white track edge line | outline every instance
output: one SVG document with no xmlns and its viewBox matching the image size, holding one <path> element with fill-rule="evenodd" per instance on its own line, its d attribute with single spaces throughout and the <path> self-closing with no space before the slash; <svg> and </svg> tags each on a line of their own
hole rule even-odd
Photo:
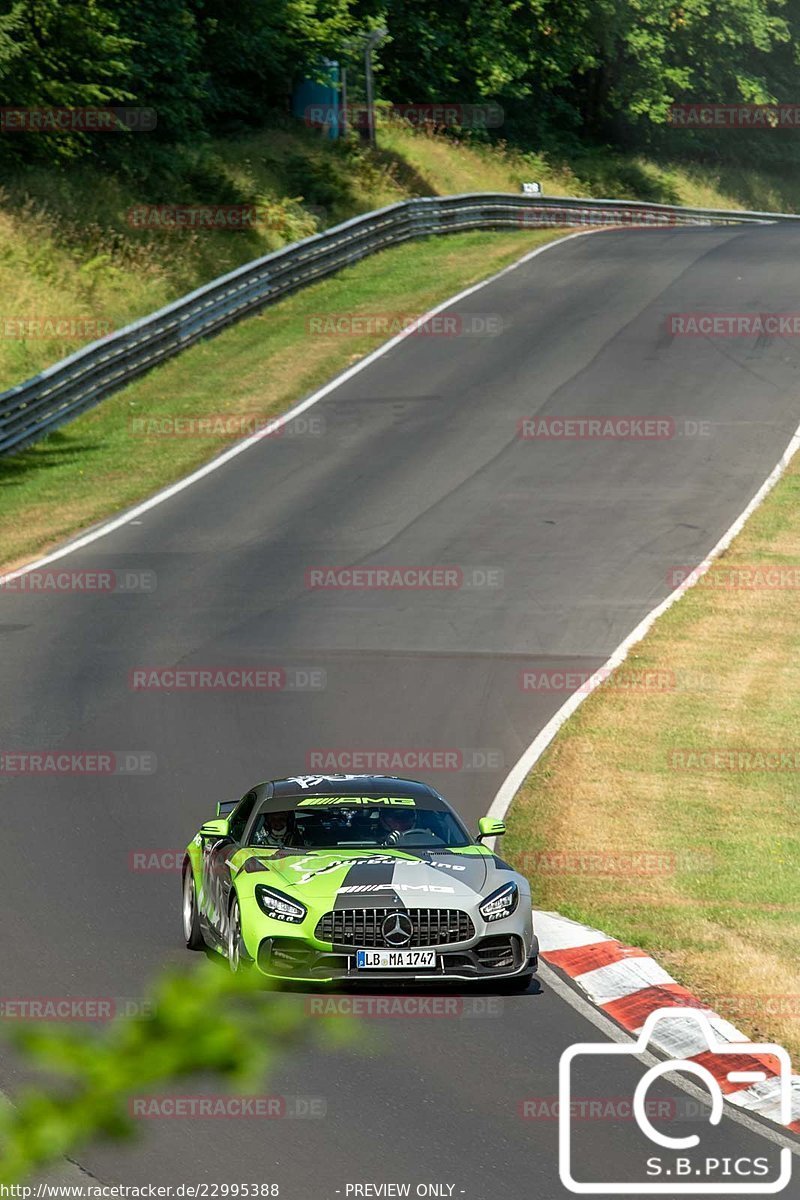
<svg viewBox="0 0 800 1200">
<path fill-rule="evenodd" d="M 537 735 L 509 773 L 494 798 L 487 815 L 497 819 L 504 819 L 512 801 L 527 776 L 568 719 L 607 676 L 609 671 L 617 667 L 624 661 L 632 647 L 643 639 L 657 619 L 698 582 L 719 556 L 742 530 L 747 521 L 778 482 L 800 447 L 800 427 L 799 425 L 775 467 L 744 509 L 698 566 L 683 582 L 658 605 L 648 613 L 620 644 L 603 666 L 594 673 L 585 689 L 573 693 L 556 712 Z M 590 1000 L 573 993 L 574 1006 L 586 1015 L 600 1011 Z M 726 1104 L 726 1112 L 731 1113 L 731 1106 Z"/>
<path fill-rule="evenodd" d="M 197 482 L 279 429 L 382 356 L 413 333 L 413 325 L 379 347 L 357 363 L 335 377 L 312 395 L 269 423 L 264 429 L 238 443 L 183 479 L 161 490 L 146 500 L 50 553 L 0 577 L 0 585 L 43 567 L 68 555 L 115 531 Z M 517 260 L 489 277 L 447 299 L 417 319 L 416 324 L 420 324 L 506 275 L 545 251 L 570 240 L 602 231 L 603 227 L 598 226 L 559 237 L 527 253 Z M 65 1166 L 68 1182 L 70 1168 L 83 1172 L 78 1165 L 68 1160 Z"/>
<path fill-rule="evenodd" d="M 617 1024 L 602 1010 L 590 1004 L 568 979 L 562 977 L 548 964 L 541 960 L 537 975 L 558 997 L 599 1030 L 608 1041 L 619 1043 L 631 1043 L 636 1041 L 636 1037 Z M 780 1125 L 767 1125 L 765 1119 L 757 1120 L 749 1115 L 748 1110 L 726 1105 L 725 1116 L 753 1132 L 782 1147 L 790 1149 L 794 1155 L 800 1156 L 800 1147 L 796 1139 L 783 1133 Z M 697 1086 L 688 1077 L 677 1074 L 671 1080 L 672 1084 L 701 1102 L 708 1105 L 708 1092 Z M 649 1067 L 662 1061 L 649 1050 L 642 1055 L 642 1062 Z"/>
<path fill-rule="evenodd" d="M 540 732 L 512 769 L 493 800 L 488 815 L 500 818 L 505 816 L 512 800 L 527 775 L 563 724 L 600 682 L 604 672 L 620 664 L 632 646 L 643 638 L 653 623 L 707 571 L 713 561 L 731 542 L 782 475 L 800 445 L 800 425 L 776 467 L 742 513 L 693 573 L 695 577 L 685 581 L 643 619 L 613 653 L 587 690 L 570 696 Z M 414 331 L 412 326 L 391 339 L 255 434 L 238 443 L 183 479 L 159 491 L 145 501 L 50 553 L 0 577 L 0 585 L 60 559 L 115 531 L 184 490 L 287 424 L 404 340 Z M 416 320 L 420 324 L 515 270 L 540 254 L 567 241 L 602 231 L 604 227 L 598 226 L 568 234 L 534 249 L 498 272 L 442 302 Z M 540 974 L 544 974 L 550 987 L 582 1015 L 606 1033 L 610 1040 L 628 1040 L 627 1035 L 598 1009 L 561 981 L 552 970 L 540 964 Z M 740 1111 L 727 1109 L 729 1116 L 753 1130 L 769 1136 L 773 1133 Z M 704 1093 L 681 1081 L 680 1086 L 701 1098 Z M 67 1160 L 65 1168 L 85 1173 L 77 1164 Z M 782 1144 L 789 1145 L 797 1154 L 796 1144 L 782 1139 Z"/>
<path fill-rule="evenodd" d="M 551 986 L 553 980 L 558 980 L 569 996 L 571 1005 L 595 1026 L 610 1036 L 609 1030 L 613 1030 L 612 1040 L 619 1042 L 636 1041 L 642 1032 L 642 1027 L 632 1030 L 614 1020 L 606 1011 L 605 1006 L 610 1000 L 598 1000 L 590 993 L 585 974 L 560 976 L 556 969 L 557 964 L 551 964 L 546 957 L 547 951 L 541 951 L 538 973 L 541 977 L 544 968 Z M 789 1146 L 795 1155 L 800 1156 L 800 1142 L 790 1139 L 783 1131 L 786 1127 L 776 1118 L 761 1111 L 762 1104 L 744 1104 L 744 1097 L 758 1098 L 751 1087 L 745 1087 L 723 1097 L 726 1103 L 725 1111 L 730 1117 L 742 1112 L 761 1119 L 748 1125 L 760 1132 L 781 1130 L 780 1134 L 772 1139 Z M 702 1011 L 710 1022 L 718 1022 L 715 1034 L 718 1040 L 729 1046 L 740 1046 L 744 1053 L 751 1040 L 711 1008 Z M 694 1054 L 682 1056 L 678 1053 L 671 1053 L 665 1039 L 654 1039 L 644 1057 L 658 1061 L 653 1051 L 657 1051 L 667 1058 L 694 1058 Z M 630 961 L 648 963 L 662 971 L 659 963 L 651 956 Z M 640 990 L 635 980 L 633 985 L 628 991 L 610 999 L 619 999 Z M 723 1029 L 723 1025 L 728 1026 L 737 1037 L 732 1039 Z M 682 1076 L 673 1081 L 682 1088 L 686 1081 Z M 562 917 L 563 922 L 573 925 L 578 923 Z M 800 1080 L 800 1076 L 792 1075 L 792 1082 Z M 683 1089 L 696 1094 L 692 1086 Z M 667 975 L 669 983 L 678 982 Z M 597 932 L 587 926 L 583 926 L 589 932 Z M 677 1018 L 680 1011 L 677 1007 L 674 1011 Z M 699 1093 L 708 1099 L 702 1088 Z M 547 913 L 552 919 L 558 915 Z M 606 966 L 596 970 L 608 970 Z"/>
<path fill-rule="evenodd" d="M 243 452 L 271 435 L 394 348 L 412 334 L 417 326 L 500 279 L 544 252 L 575 238 L 588 236 L 603 231 L 604 227 L 598 226 L 562 236 L 536 248 L 494 274 L 445 300 L 415 320 L 413 324 L 378 347 L 364 358 L 336 376 L 313 394 L 267 424 L 263 429 L 239 442 L 184 478 L 166 487 L 144 501 L 70 541 L 65 545 L 0 577 L 0 587 L 8 582 L 60 559 L 119 529 L 212 473 Z"/>
<path fill-rule="evenodd" d="M 572 693 L 540 731 L 508 774 L 495 796 L 487 816 L 504 820 L 511 802 L 533 767 L 567 720 L 581 704 L 607 677 L 609 672 L 621 665 L 632 648 L 644 638 L 654 623 L 706 573 L 714 561 L 731 543 L 782 476 L 800 446 L 800 426 L 798 426 L 787 447 L 773 470 L 745 508 L 702 561 L 679 586 L 645 616 L 580 690 Z"/>
</svg>

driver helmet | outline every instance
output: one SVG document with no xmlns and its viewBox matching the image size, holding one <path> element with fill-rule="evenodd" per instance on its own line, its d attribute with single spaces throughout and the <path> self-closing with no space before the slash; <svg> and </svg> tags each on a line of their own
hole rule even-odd
<svg viewBox="0 0 800 1200">
<path fill-rule="evenodd" d="M 289 831 L 289 813 L 285 811 L 265 812 L 259 840 L 261 844 L 278 846 L 282 845 Z"/>
<path fill-rule="evenodd" d="M 393 808 L 381 812 L 380 822 L 387 832 L 401 834 L 411 831 L 416 823 L 416 815 L 413 809 L 407 808 Z"/>
</svg>

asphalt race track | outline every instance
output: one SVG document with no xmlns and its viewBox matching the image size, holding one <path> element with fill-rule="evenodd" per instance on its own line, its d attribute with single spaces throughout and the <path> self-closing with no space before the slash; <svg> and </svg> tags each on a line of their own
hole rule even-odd
<svg viewBox="0 0 800 1200">
<path fill-rule="evenodd" d="M 671 337 L 666 316 L 674 312 L 796 311 L 799 235 L 781 227 L 605 231 L 558 245 L 456 305 L 456 312 L 502 318 L 497 336 L 410 337 L 309 410 L 324 427 L 265 440 L 162 505 L 62 561 L 60 567 L 156 572 L 156 591 L 132 595 L 0 595 L 0 735 L 5 749 L 134 750 L 154 753 L 158 769 L 151 775 L 2 777 L 3 996 L 137 997 L 161 964 L 184 963 L 176 872 L 131 870 L 132 853 L 183 846 L 220 799 L 234 797 L 258 779 L 315 771 L 320 751 L 446 750 L 445 770 L 407 770 L 438 785 L 474 827 L 509 769 L 566 694 L 520 688 L 524 669 L 594 669 L 671 589 L 669 568 L 698 562 L 742 510 L 776 463 L 800 420 L 800 348 L 790 339 Z M 444 1183 L 471 1200 L 560 1200 L 556 1121 L 521 1119 L 523 1099 L 556 1097 L 559 1054 L 569 1045 L 601 1035 L 545 981 L 524 996 L 490 1000 L 493 1015 L 366 1019 L 358 1051 L 293 1059 L 269 1083 L 269 1092 L 323 1099 L 327 1115 L 304 1120 L 150 1121 L 138 1147 L 93 1149 L 79 1161 L 100 1180 L 125 1183 L 277 1182 L 282 1198 L 333 1200 L 358 1182 Z M 132 690 L 128 676 L 136 667 L 264 667 L 316 672 L 325 687 L 232 692 Z M 464 587 L 381 590 L 308 589 L 305 572 L 323 566 L 437 566 L 464 571 Z M 660 440 L 521 440 L 516 423 L 532 417 L 649 417 L 674 421 L 674 435 Z M 635 1183 L 641 1136 L 631 1122 L 587 1122 L 581 1133 L 586 1170 L 599 1160 Z M 775 1154 L 762 1137 L 727 1119 L 707 1140 L 710 1154 Z M 638 1074 L 626 1065 L 598 1068 L 585 1086 L 604 1096 L 631 1096 Z M 0 1084 L 12 1093 L 21 1076 L 3 1051 Z"/>
</svg>

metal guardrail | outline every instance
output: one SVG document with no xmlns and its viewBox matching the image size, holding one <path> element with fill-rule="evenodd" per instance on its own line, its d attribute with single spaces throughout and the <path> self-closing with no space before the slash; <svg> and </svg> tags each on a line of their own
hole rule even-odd
<svg viewBox="0 0 800 1200">
<path fill-rule="evenodd" d="M 25 382 L 0 394 L 0 455 L 23 448 L 89 408 L 151 368 L 245 316 L 372 253 L 417 237 L 473 229 L 497 229 L 569 225 L 637 225 L 656 226 L 763 223 L 800 221 L 799 215 L 685 208 L 632 201 L 550 198 L 502 193 L 477 193 L 453 196 L 412 199 L 355 218 L 257 259 L 199 288 L 174 303 L 74 353 Z"/>
</svg>

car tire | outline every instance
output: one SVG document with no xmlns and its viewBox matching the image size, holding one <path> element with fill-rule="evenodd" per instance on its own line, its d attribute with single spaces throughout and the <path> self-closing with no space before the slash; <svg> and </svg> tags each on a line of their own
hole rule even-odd
<svg viewBox="0 0 800 1200">
<path fill-rule="evenodd" d="M 184 940 L 187 948 L 194 951 L 204 949 L 205 945 L 200 926 L 195 884 L 191 866 L 187 866 L 183 871 L 182 890 L 183 902 L 182 907 Z"/>
<path fill-rule="evenodd" d="M 244 971 L 251 965 L 251 961 L 247 956 L 241 937 L 241 917 L 238 899 L 234 893 L 230 906 L 228 923 L 227 950 L 228 965 L 232 973 L 239 973 Z"/>
</svg>

